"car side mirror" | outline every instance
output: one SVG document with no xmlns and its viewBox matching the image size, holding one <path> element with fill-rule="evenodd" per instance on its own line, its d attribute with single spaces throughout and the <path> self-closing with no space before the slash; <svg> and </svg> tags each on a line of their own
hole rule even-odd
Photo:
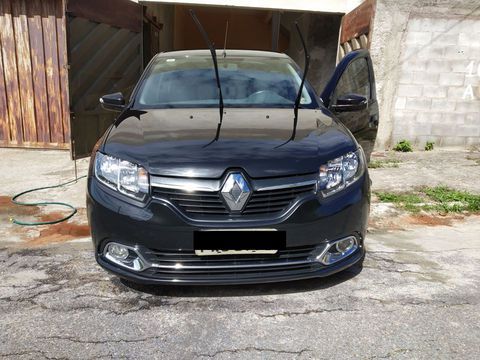
<svg viewBox="0 0 480 360">
<path fill-rule="evenodd" d="M 100 103 L 105 110 L 114 111 L 115 111 L 119 112 L 123 110 L 125 106 L 125 100 L 122 93 L 120 92 L 116 92 L 118 93 L 108 94 L 103 96 L 99 99 Z"/>
<path fill-rule="evenodd" d="M 347 94 L 341 96 L 337 98 L 335 103 L 331 105 L 331 110 L 335 112 L 348 112 L 364 110 L 368 107 L 368 101 L 366 97 L 360 95 L 354 94 Z"/>
</svg>

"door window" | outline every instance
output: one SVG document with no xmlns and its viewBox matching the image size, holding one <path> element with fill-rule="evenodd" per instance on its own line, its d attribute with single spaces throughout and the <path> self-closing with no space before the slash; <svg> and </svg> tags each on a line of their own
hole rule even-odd
<svg viewBox="0 0 480 360">
<path fill-rule="evenodd" d="M 333 103 L 336 103 L 336 99 L 341 96 L 354 93 L 365 97 L 370 101 L 370 92 L 369 69 L 367 61 L 365 58 L 359 58 L 350 63 L 343 73 L 338 82 L 333 97 Z"/>
</svg>

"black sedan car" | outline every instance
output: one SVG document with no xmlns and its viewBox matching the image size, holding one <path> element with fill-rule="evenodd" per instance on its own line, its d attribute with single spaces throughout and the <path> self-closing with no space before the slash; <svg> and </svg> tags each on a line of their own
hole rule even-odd
<svg viewBox="0 0 480 360">
<path fill-rule="evenodd" d="M 363 262 L 365 251 L 364 243 L 370 204 L 370 183 L 363 143 L 374 141 L 378 120 L 378 112 L 372 66 L 368 51 L 356 51 L 348 54 L 340 63 L 320 98 L 308 82 L 302 83 L 302 71 L 287 55 L 270 52 L 229 50 L 218 53 L 218 86 L 210 52 L 203 50 L 161 53 L 151 61 L 128 100 L 119 93 L 104 96 L 101 100 L 104 108 L 122 111 L 96 146 L 92 156 L 88 184 L 87 208 L 97 262 L 105 269 L 134 282 L 156 284 L 233 284 L 273 282 L 327 276 Z M 223 95 L 219 112 L 219 86 Z"/>
</svg>

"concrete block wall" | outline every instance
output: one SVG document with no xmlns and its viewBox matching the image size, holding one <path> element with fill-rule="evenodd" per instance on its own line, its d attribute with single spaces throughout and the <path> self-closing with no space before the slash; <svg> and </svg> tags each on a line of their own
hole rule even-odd
<svg viewBox="0 0 480 360">
<path fill-rule="evenodd" d="M 389 148 L 402 139 L 409 140 L 422 149 L 426 141 L 433 141 L 439 146 L 467 147 L 473 145 L 480 145 L 480 10 L 477 1 L 461 1 L 455 4 L 445 1 L 432 2 L 427 0 L 417 1 L 407 0 L 401 3 L 385 0 L 378 0 L 371 50 L 377 77 L 377 88 L 380 104 L 380 125 L 377 149 Z"/>
<path fill-rule="evenodd" d="M 406 138 L 422 148 L 426 141 L 433 141 L 440 146 L 463 146 L 480 144 L 480 73 L 476 70 L 480 70 L 480 20 L 418 17 L 409 18 L 403 42 L 404 46 L 400 61 L 400 76 L 395 95 L 392 138 L 393 143 Z"/>
</svg>

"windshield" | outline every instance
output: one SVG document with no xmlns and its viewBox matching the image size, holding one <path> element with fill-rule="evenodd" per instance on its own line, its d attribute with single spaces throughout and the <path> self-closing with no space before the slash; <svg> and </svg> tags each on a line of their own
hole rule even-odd
<svg viewBox="0 0 480 360">
<path fill-rule="evenodd" d="M 293 107 L 301 80 L 297 67 L 290 58 L 228 56 L 224 57 L 218 56 L 219 73 L 225 107 L 265 107 L 276 108 Z M 201 108 L 218 106 L 219 98 L 212 59 L 206 55 L 183 55 L 169 57 L 161 56 L 156 58 L 150 68 L 140 87 L 135 100 L 136 107 L 143 108 L 179 108 L 194 107 Z M 317 107 L 314 94 L 306 82 L 299 106 L 306 108 L 313 108 Z"/>
</svg>

